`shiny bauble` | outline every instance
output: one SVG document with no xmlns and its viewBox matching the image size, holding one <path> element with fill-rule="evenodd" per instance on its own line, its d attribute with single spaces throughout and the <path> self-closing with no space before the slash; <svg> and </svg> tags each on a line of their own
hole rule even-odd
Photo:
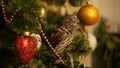
<svg viewBox="0 0 120 68">
<path fill-rule="evenodd" d="M 36 41 L 37 45 L 37 50 L 39 50 L 41 46 L 42 42 L 41 36 L 39 34 L 33 33 L 29 36 L 31 36 L 35 38 L 37 42 Z"/>
<path fill-rule="evenodd" d="M 22 36 L 24 35 L 20 36 L 16 39 L 15 44 L 16 53 L 18 57 L 22 63 L 23 64 L 27 64 L 34 56 L 36 52 L 36 39 L 34 37 L 30 36 Z"/>
<path fill-rule="evenodd" d="M 91 51 L 94 51 L 97 45 L 97 40 L 95 36 L 94 34 L 93 36 L 93 34 L 89 32 L 88 35 L 89 47 L 90 45 Z"/>
<path fill-rule="evenodd" d="M 67 11 L 66 10 L 65 6 L 61 6 L 59 11 L 60 11 L 61 16 L 65 16 Z"/>
<path fill-rule="evenodd" d="M 89 26 L 89 25 L 93 25 L 97 23 L 99 19 L 99 14 L 98 9 L 94 6 L 90 4 L 85 4 L 87 5 L 82 6 L 79 11 L 77 16 L 78 16 L 79 19 L 82 24 Z"/>
<path fill-rule="evenodd" d="M 39 10 L 40 14 L 40 17 L 45 17 L 47 12 L 45 7 L 41 7 L 40 12 Z"/>
</svg>

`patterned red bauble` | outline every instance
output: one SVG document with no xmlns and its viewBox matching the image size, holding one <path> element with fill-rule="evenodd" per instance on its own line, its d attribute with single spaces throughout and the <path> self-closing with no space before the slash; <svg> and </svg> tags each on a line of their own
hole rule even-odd
<svg viewBox="0 0 120 68">
<path fill-rule="evenodd" d="M 36 39 L 34 37 L 30 36 L 21 36 L 17 38 L 15 42 L 15 46 L 17 55 L 22 63 L 25 64 L 27 64 L 34 56 L 36 52 Z"/>
</svg>

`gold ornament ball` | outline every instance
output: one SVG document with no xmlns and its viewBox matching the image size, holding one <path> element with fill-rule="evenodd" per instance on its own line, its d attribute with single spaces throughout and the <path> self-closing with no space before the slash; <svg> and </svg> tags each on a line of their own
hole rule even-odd
<svg viewBox="0 0 120 68">
<path fill-rule="evenodd" d="M 87 26 L 92 25 L 96 24 L 99 19 L 99 13 L 96 7 L 90 4 L 89 4 L 82 6 L 79 11 L 78 13 L 78 17 L 81 23 L 85 25 L 89 25 Z"/>
</svg>

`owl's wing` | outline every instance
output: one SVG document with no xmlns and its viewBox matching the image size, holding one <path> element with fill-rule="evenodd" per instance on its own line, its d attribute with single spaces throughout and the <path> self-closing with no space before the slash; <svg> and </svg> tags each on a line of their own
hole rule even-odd
<svg viewBox="0 0 120 68">
<path fill-rule="evenodd" d="M 62 40 L 65 36 L 65 32 L 61 30 L 56 30 L 54 33 L 53 32 L 49 38 L 50 41 L 53 46 L 53 47 L 57 47 L 55 46 L 58 45 Z"/>
<path fill-rule="evenodd" d="M 70 44 L 73 38 L 73 35 L 65 34 L 64 33 L 64 37 L 61 41 L 55 48 L 59 53 L 63 52 L 65 50 L 66 46 Z"/>
<path fill-rule="evenodd" d="M 73 34 L 65 32 L 65 31 L 58 29 L 60 30 L 58 30 L 51 35 L 50 37 L 50 41 L 53 46 L 57 51 L 58 52 L 60 53 L 63 52 L 67 45 L 69 45 L 73 38 Z"/>
</svg>

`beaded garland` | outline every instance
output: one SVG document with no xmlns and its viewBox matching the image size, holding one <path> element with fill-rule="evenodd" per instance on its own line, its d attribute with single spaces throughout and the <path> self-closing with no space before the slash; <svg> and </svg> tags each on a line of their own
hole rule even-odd
<svg viewBox="0 0 120 68">
<path fill-rule="evenodd" d="M 5 8 L 4 1 L 2 0 L 2 6 L 1 4 L 2 8 L 2 12 L 4 17 L 5 22 L 9 23 L 13 21 L 14 17 L 17 13 L 18 12 L 20 11 L 21 7 L 20 7 L 17 9 L 16 10 L 11 16 L 10 19 L 8 19 L 6 13 Z"/>
</svg>

